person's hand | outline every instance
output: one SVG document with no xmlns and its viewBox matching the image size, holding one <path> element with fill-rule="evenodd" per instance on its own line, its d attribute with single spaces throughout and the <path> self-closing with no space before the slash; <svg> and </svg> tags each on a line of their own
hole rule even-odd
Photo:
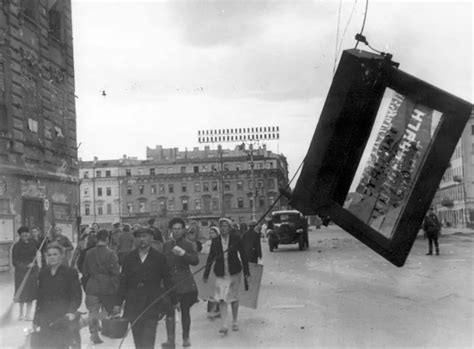
<svg viewBox="0 0 474 349">
<path fill-rule="evenodd" d="M 208 282 L 208 278 L 203 278 L 203 282 L 206 283 Z"/>
<path fill-rule="evenodd" d="M 121 307 L 117 305 L 113 307 L 113 313 L 115 314 L 119 314 L 121 309 Z"/>
<path fill-rule="evenodd" d="M 66 313 L 65 316 L 69 321 L 73 321 L 75 319 L 76 315 L 72 313 Z"/>
</svg>

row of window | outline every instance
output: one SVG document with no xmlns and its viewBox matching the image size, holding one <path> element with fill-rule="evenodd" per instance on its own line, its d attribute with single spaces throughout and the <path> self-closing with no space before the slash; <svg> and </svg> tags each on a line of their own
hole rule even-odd
<svg viewBox="0 0 474 349">
<path fill-rule="evenodd" d="M 434 204 L 442 204 L 443 201 L 447 198 L 454 201 L 459 201 L 463 200 L 464 197 L 463 192 L 463 187 L 461 186 L 457 186 L 451 188 L 440 190 L 437 192 L 434 200 Z"/>
<path fill-rule="evenodd" d="M 211 182 L 194 182 L 193 189 L 194 187 L 194 192 L 211 192 L 209 191 L 218 192 L 218 181 L 213 181 Z M 166 194 L 166 184 L 160 184 L 156 185 L 150 185 L 150 194 Z M 272 178 L 267 178 L 267 189 L 275 189 L 275 180 Z M 244 181 L 239 179 L 236 183 L 236 190 L 240 191 L 244 190 Z M 232 181 L 224 181 L 224 191 L 231 191 L 232 187 Z M 188 183 L 181 183 L 181 192 L 184 193 L 188 192 Z M 142 195 L 145 194 L 145 185 L 138 185 L 138 194 Z M 257 188 L 264 188 L 264 179 L 259 179 L 257 183 Z M 168 193 L 174 193 L 174 184 L 168 184 Z M 128 185 L 127 190 L 127 195 L 133 195 L 133 187 Z M 253 187 L 253 181 L 249 179 L 248 184 L 248 188 L 250 191 Z"/>
<path fill-rule="evenodd" d="M 168 210 L 173 211 L 176 209 L 174 199 L 167 200 L 163 199 L 158 201 L 151 201 L 149 205 L 144 201 L 138 201 L 137 206 L 132 202 L 126 202 L 127 213 L 134 213 L 134 206 L 138 211 L 139 213 L 152 212 L 163 212 Z M 194 210 L 214 211 L 219 210 L 219 198 L 205 198 L 203 199 L 193 199 L 194 206 Z M 244 197 L 238 197 L 235 202 L 235 207 L 233 207 L 234 202 L 231 197 L 224 197 L 224 209 L 241 208 L 241 209 L 245 208 Z M 181 199 L 181 210 L 186 211 L 190 210 L 190 200 L 185 198 Z M 266 201 L 264 197 L 260 197 L 258 200 L 258 204 L 261 208 L 265 207 Z M 103 205 L 97 205 L 97 215 L 104 215 L 104 209 Z M 91 208 L 90 204 L 85 204 L 85 215 L 87 216 L 91 215 Z M 106 204 L 106 215 L 112 215 L 112 204 Z M 275 202 L 275 198 L 272 194 L 268 198 L 268 204 L 271 205 Z M 249 198 L 249 208 L 253 208 L 254 203 L 253 198 Z"/>
<path fill-rule="evenodd" d="M 462 167 L 451 167 L 447 169 L 442 179 L 443 182 L 449 182 L 453 181 L 458 182 L 462 182 L 463 176 L 462 171 Z"/>
<path fill-rule="evenodd" d="M 220 170 L 220 167 L 216 164 L 209 165 L 193 166 L 193 169 L 192 173 L 209 172 L 209 171 L 216 172 Z M 148 168 L 148 174 L 152 176 L 159 174 L 171 174 L 175 173 L 174 167 L 159 167 L 157 173 L 156 168 Z M 106 178 L 111 177 L 111 170 L 95 170 L 95 178 L 101 178 L 104 171 L 104 173 Z M 255 162 L 255 169 L 264 169 L 264 162 Z M 266 169 L 273 169 L 274 165 L 273 162 L 266 162 Z M 132 177 L 132 169 L 125 169 L 125 176 Z M 231 168 L 229 164 L 223 164 L 223 171 L 231 171 Z M 237 171 L 243 170 L 242 164 L 236 164 L 234 169 Z M 181 166 L 180 171 L 181 174 L 187 173 L 187 166 Z M 146 173 L 144 169 L 138 169 L 136 173 L 138 175 L 145 175 Z M 85 170 L 83 173 L 83 178 L 89 178 L 89 171 Z M 252 168 L 249 162 L 247 166 L 248 171 Z"/>
</svg>

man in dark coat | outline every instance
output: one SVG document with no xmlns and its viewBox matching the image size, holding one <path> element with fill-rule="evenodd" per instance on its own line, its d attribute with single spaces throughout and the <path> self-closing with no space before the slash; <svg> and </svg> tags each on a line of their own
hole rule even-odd
<svg viewBox="0 0 474 349">
<path fill-rule="evenodd" d="M 197 298 L 198 292 L 196 284 L 190 269 L 190 265 L 195 266 L 199 264 L 198 254 L 193 245 L 186 237 L 185 224 L 183 220 L 179 217 L 175 217 L 169 221 L 169 227 L 171 232 L 170 239 L 164 245 L 163 252 L 166 257 L 171 270 L 172 279 L 176 287 L 178 299 L 180 305 L 183 343 L 183 347 L 190 347 L 190 327 L 191 323 L 190 310 L 193 304 L 197 302 Z M 175 348 L 175 309 L 172 309 L 166 316 L 167 342 L 161 344 L 163 348 Z"/>
<path fill-rule="evenodd" d="M 119 312 L 121 303 L 125 300 L 124 313 L 124 317 L 128 319 L 133 325 L 132 330 L 133 337 L 136 348 L 154 348 L 157 323 L 177 302 L 176 292 L 172 291 L 167 295 L 163 296 L 163 294 L 173 287 L 170 270 L 165 256 L 151 247 L 153 236 L 153 231 L 148 228 L 138 230 L 135 234 L 137 241 L 137 248 L 131 251 L 124 259 L 121 272 L 117 306 L 113 308 L 115 312 Z M 142 314 L 145 309 L 150 306 L 154 302 L 156 303 Z"/>
<path fill-rule="evenodd" d="M 252 220 L 249 224 L 249 229 L 243 234 L 242 239 L 243 248 L 249 262 L 258 263 L 258 259 L 261 259 L 262 257 L 261 241 L 259 233 L 256 230 L 256 222 Z"/>
<path fill-rule="evenodd" d="M 423 225 L 423 230 L 424 230 L 429 241 L 429 251 L 426 255 L 433 255 L 433 242 L 435 246 L 436 255 L 439 255 L 439 251 L 438 236 L 441 229 L 441 225 L 438 218 L 434 212 L 432 207 L 430 207 L 428 214 L 425 218 Z"/>
<path fill-rule="evenodd" d="M 120 273 L 117 255 L 107 247 L 108 239 L 109 235 L 107 230 L 102 230 L 97 233 L 97 246 L 87 251 L 82 269 L 83 277 L 85 281 L 84 287 L 86 294 L 85 304 L 89 312 L 89 327 L 91 335 L 91 339 L 94 344 L 98 344 L 103 343 L 99 335 L 99 317 L 100 309 L 104 308 L 109 315 L 113 312 L 113 308 L 116 302 L 115 299 L 119 284 L 119 277 Z"/>
<path fill-rule="evenodd" d="M 162 243 L 164 243 L 164 240 L 161 232 L 159 228 L 153 225 L 155 224 L 155 218 L 152 218 L 148 221 L 149 227 L 153 232 L 153 240 L 158 241 Z"/>
</svg>

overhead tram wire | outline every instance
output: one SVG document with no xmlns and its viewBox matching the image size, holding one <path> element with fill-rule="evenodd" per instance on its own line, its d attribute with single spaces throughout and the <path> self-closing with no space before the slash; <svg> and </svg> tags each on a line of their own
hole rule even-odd
<svg viewBox="0 0 474 349">
<path fill-rule="evenodd" d="M 337 55 L 339 57 L 340 54 L 342 50 L 343 41 L 348 28 L 352 20 L 353 15 L 355 11 L 356 3 L 357 5 L 357 0 L 355 0 L 353 4 L 352 9 L 350 15 L 343 32 L 340 42 Z"/>
<path fill-rule="evenodd" d="M 335 55 L 333 69 L 333 75 L 334 75 L 336 70 L 336 66 L 338 54 L 338 46 L 339 36 L 340 24 L 341 10 L 342 4 L 342 0 L 339 0 L 338 18 L 337 23 L 336 39 L 335 46 Z"/>
<path fill-rule="evenodd" d="M 183 283 L 187 281 L 189 277 L 193 277 L 204 269 L 206 268 L 203 266 L 198 269 L 189 276 L 183 279 L 154 300 L 138 315 L 134 321 L 130 323 L 130 325 L 121 340 L 119 344 L 118 348 L 121 349 L 122 346 L 125 339 L 130 332 L 132 328 L 144 314 L 148 311 L 159 301 L 166 296 L 173 290 Z M 257 225 L 264 220 L 266 216 L 274 207 L 278 202 L 284 195 L 282 191 L 274 202 L 260 218 L 255 225 Z M 304 159 L 303 159 L 291 179 L 287 184 L 287 188 L 290 188 L 290 185 L 295 178 L 304 163 Z M 224 254 L 235 245 L 231 245 L 222 253 Z"/>
</svg>

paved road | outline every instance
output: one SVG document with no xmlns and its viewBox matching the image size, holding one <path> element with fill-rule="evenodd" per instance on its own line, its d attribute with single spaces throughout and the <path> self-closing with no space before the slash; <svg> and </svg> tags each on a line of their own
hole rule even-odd
<svg viewBox="0 0 474 349">
<path fill-rule="evenodd" d="M 221 337 L 218 333 L 219 321 L 208 321 L 205 316 L 205 304 L 201 303 L 194 306 L 192 310 L 193 321 L 191 339 L 194 348 L 300 348 L 331 347 L 335 348 L 356 347 L 361 348 L 374 347 L 473 348 L 473 291 L 474 287 L 472 275 L 474 234 L 447 235 L 441 238 L 441 256 L 426 256 L 427 242 L 421 239 L 417 240 L 405 266 L 401 268 L 394 267 L 346 233 L 332 227 L 313 231 L 310 236 L 310 250 L 298 251 L 296 246 L 282 246 L 272 254 L 264 247 L 264 258 L 265 270 L 260 294 L 258 310 L 242 308 L 240 315 L 240 331 Z M 7 332 L 1 329 L 1 347 L 14 347 L 21 342 L 23 324 L 18 323 Z M 117 348 L 119 340 L 108 340 L 95 348 Z M 164 325 L 160 323 L 158 330 L 157 348 L 165 338 Z M 0 292 L 4 295 L 8 287 L 0 282 Z M 127 338 L 124 347 L 132 347 L 131 339 Z M 87 342 L 87 329 L 83 329 L 83 339 Z M 178 324 L 177 339 L 181 332 Z"/>
</svg>

